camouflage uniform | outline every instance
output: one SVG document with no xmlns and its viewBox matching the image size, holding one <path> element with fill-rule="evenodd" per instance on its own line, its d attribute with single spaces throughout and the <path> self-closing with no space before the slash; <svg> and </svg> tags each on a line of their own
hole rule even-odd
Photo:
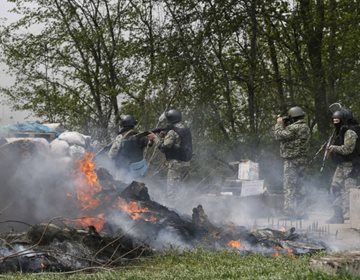
<svg viewBox="0 0 360 280">
<path fill-rule="evenodd" d="M 356 179 L 352 178 L 349 176 L 353 168 L 353 163 L 350 161 L 345 161 L 338 164 L 332 179 L 331 188 L 331 192 L 334 198 L 333 206 L 335 211 L 339 211 L 338 215 L 342 215 L 343 219 L 349 219 L 349 193 L 351 188 L 356 188 Z M 338 154 L 344 156 L 349 155 L 353 153 L 355 149 L 358 136 L 356 132 L 350 129 L 345 132 L 344 139 L 344 144 L 339 146 L 333 145 L 332 148 L 332 154 Z"/>
<path fill-rule="evenodd" d="M 280 155 L 284 160 L 284 173 L 283 178 L 284 200 L 284 211 L 286 215 L 294 216 L 296 212 L 300 210 L 303 195 L 302 187 L 304 171 L 307 160 L 307 155 L 310 133 L 310 129 L 303 119 L 301 119 L 285 127 L 281 124 L 276 124 L 274 131 L 275 139 L 280 141 Z"/>
<path fill-rule="evenodd" d="M 108 153 L 108 155 L 110 158 L 111 159 L 115 159 L 118 154 L 119 151 L 121 147 L 121 143 L 124 138 L 127 134 L 132 132 L 134 130 L 129 130 L 128 132 L 124 133 L 122 133 L 118 135 L 117 136 L 113 142 L 111 147 Z"/>
<path fill-rule="evenodd" d="M 174 159 L 170 159 L 172 160 L 167 160 L 166 165 L 168 170 L 167 175 L 167 195 L 170 199 L 174 199 L 178 193 L 181 187 L 182 183 L 187 177 L 190 170 L 190 162 L 182 161 Z M 161 138 L 155 138 L 155 142 L 158 147 L 162 150 L 165 148 L 180 147 L 181 139 L 179 134 L 173 130 L 169 130 L 163 139 Z M 184 124 L 180 122 L 173 125 L 178 128 L 185 128 Z"/>
<path fill-rule="evenodd" d="M 143 149 L 147 146 L 148 142 L 147 137 L 135 138 L 131 138 L 138 143 L 134 146 L 129 146 L 124 145 L 132 136 L 137 134 L 139 132 L 135 129 L 131 129 L 123 132 L 118 135 L 115 139 L 108 153 L 109 158 L 113 160 L 115 163 L 116 168 L 114 172 L 116 179 L 126 182 L 130 182 L 134 179 L 142 177 L 145 175 L 147 169 L 147 165 L 146 161 L 143 157 Z"/>
</svg>

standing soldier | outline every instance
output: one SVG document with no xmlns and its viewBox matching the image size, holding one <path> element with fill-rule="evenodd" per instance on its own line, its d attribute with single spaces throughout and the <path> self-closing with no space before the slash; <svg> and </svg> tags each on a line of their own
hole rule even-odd
<svg viewBox="0 0 360 280">
<path fill-rule="evenodd" d="M 284 213 L 287 217 L 292 218 L 300 217 L 304 214 L 302 210 L 299 214 L 300 209 L 299 205 L 302 201 L 303 197 L 302 187 L 304 171 L 307 160 L 307 153 L 309 144 L 310 130 L 304 119 L 305 115 L 303 109 L 297 106 L 289 109 L 288 114 L 288 118 L 278 117 L 277 120 L 274 131 L 275 139 L 280 141 L 280 155 L 284 161 L 283 190 L 284 188 Z"/>
<path fill-rule="evenodd" d="M 148 143 L 146 136 L 137 136 L 138 132 L 135 128 L 137 122 L 135 118 L 131 115 L 126 115 L 121 119 L 120 124 L 121 128 L 119 134 L 114 141 L 107 155 L 114 161 L 116 168 L 116 179 L 126 182 L 130 181 L 137 178 L 144 176 L 147 170 L 147 163 L 144 157 L 144 150 Z"/>
<path fill-rule="evenodd" d="M 350 201 L 349 193 L 351 188 L 356 188 L 356 178 L 359 171 L 360 145 L 359 137 L 360 127 L 358 123 L 353 119 L 351 111 L 343 108 L 333 113 L 332 118 L 333 125 L 335 126 L 335 134 L 334 143 L 329 148 L 329 150 L 331 157 L 337 165 L 335 172 L 333 176 L 330 191 L 334 198 L 333 207 L 334 213 L 333 217 L 328 220 L 328 223 L 344 223 L 344 220 L 349 219 L 349 199 Z"/>
<path fill-rule="evenodd" d="M 166 163 L 168 171 L 167 174 L 167 197 L 174 200 L 181 186 L 181 184 L 186 178 L 190 169 L 190 161 L 192 157 L 192 137 L 190 129 L 182 122 L 182 115 L 180 111 L 172 109 L 164 113 L 168 124 L 166 134 L 158 136 L 153 133 L 148 134 L 148 139 L 155 142 L 160 151 L 164 153 L 167 161 Z"/>
</svg>

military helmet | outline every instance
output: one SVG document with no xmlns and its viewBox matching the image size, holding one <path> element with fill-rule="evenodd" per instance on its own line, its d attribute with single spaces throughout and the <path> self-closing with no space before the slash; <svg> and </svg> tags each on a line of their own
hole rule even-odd
<svg viewBox="0 0 360 280">
<path fill-rule="evenodd" d="M 165 113 L 166 120 L 168 121 L 168 122 L 173 124 L 174 123 L 180 122 L 182 119 L 182 115 L 180 111 L 173 109 L 170 110 Z"/>
<path fill-rule="evenodd" d="M 341 109 L 334 112 L 332 116 L 332 119 L 339 119 L 343 121 L 344 122 L 346 122 L 353 119 L 353 116 L 351 111 L 345 108 L 341 108 Z"/>
<path fill-rule="evenodd" d="M 133 128 L 137 124 L 137 120 L 131 115 L 126 115 L 122 117 L 120 122 L 120 126 L 123 127 L 128 127 Z"/>
<path fill-rule="evenodd" d="M 305 116 L 305 114 L 301 107 L 297 106 L 293 107 L 288 110 L 288 115 L 292 118 L 301 117 Z"/>
<path fill-rule="evenodd" d="M 353 117 L 352 113 L 349 109 L 343 108 L 342 108 L 345 120 L 348 121 L 353 119 Z"/>
</svg>

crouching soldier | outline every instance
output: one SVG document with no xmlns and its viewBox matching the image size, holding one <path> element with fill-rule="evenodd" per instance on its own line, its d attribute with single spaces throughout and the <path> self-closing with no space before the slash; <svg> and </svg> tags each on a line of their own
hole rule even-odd
<svg viewBox="0 0 360 280">
<path fill-rule="evenodd" d="M 169 199 L 174 200 L 179 192 L 182 182 L 186 179 L 190 169 L 190 161 L 192 157 L 192 137 L 190 129 L 182 122 L 182 115 L 180 111 L 173 109 L 165 112 L 164 116 L 168 125 L 165 134 L 158 136 L 151 132 L 148 136 L 149 141 L 154 141 L 158 148 L 165 154 L 167 169 L 167 195 Z"/>
<path fill-rule="evenodd" d="M 137 136 L 138 132 L 135 128 L 137 122 L 135 118 L 131 115 L 126 115 L 121 119 L 120 124 L 120 128 L 119 134 L 114 141 L 107 155 L 114 161 L 116 168 L 115 174 L 116 179 L 126 182 L 130 182 L 135 179 L 145 176 L 148 166 L 147 162 L 144 158 L 144 149 L 148 144 L 148 140 L 145 135 Z"/>
</svg>

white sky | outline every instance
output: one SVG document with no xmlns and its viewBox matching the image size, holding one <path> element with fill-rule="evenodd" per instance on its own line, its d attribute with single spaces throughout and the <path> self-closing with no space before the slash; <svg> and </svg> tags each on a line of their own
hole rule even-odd
<svg viewBox="0 0 360 280">
<path fill-rule="evenodd" d="M 0 124 L 12 124 L 18 122 L 24 121 L 29 114 L 29 112 L 11 111 L 9 107 L 4 104 L 4 97 L 0 96 Z M 7 18 L 6 22 L 10 22 L 15 21 L 18 17 L 18 15 L 10 13 L 9 10 L 11 10 L 14 5 L 13 3 L 10 3 L 6 0 L 0 0 L 0 16 L 1 20 Z M 0 87 L 6 87 L 14 83 L 14 77 L 9 76 L 6 72 L 7 66 L 1 63 L 0 64 Z M 31 118 L 26 120 L 32 120 Z"/>
</svg>

